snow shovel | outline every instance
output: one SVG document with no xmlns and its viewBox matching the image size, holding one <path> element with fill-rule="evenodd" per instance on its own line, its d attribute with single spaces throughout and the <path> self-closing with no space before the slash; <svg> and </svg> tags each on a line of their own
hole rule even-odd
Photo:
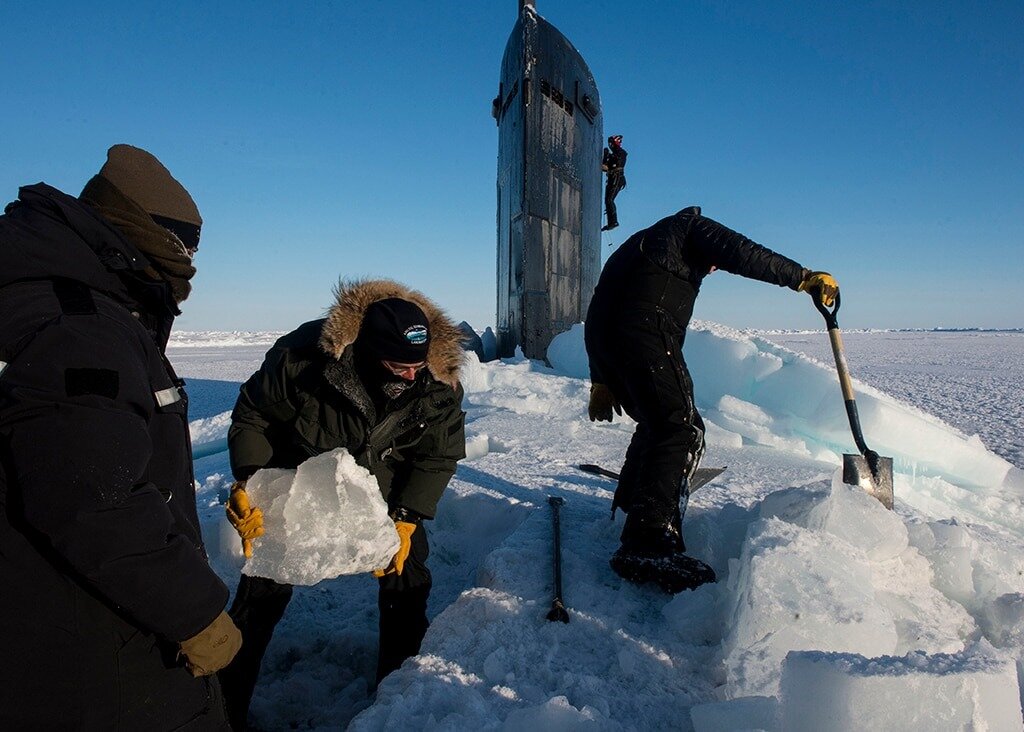
<svg viewBox="0 0 1024 732">
<path fill-rule="evenodd" d="M 559 510 L 565 501 L 561 497 L 549 496 L 548 502 L 552 509 L 553 531 L 553 543 L 554 547 L 553 558 L 555 593 L 551 608 L 546 617 L 550 621 L 559 621 L 565 623 L 569 623 L 569 616 L 563 602 L 562 595 L 560 536 L 560 523 Z"/>
<path fill-rule="evenodd" d="M 692 495 L 700 488 L 714 479 L 725 471 L 728 467 L 714 467 L 712 468 L 698 468 L 688 483 L 688 492 Z M 620 474 L 614 471 L 607 469 L 595 464 L 580 464 L 575 467 L 584 472 L 609 478 L 615 480 L 620 480 Z"/>
<path fill-rule="evenodd" d="M 843 482 L 849 485 L 858 486 L 876 498 L 888 509 L 892 510 L 894 504 L 893 481 L 893 461 L 891 457 L 882 457 L 867 447 L 863 435 L 836 315 L 840 306 L 840 295 L 837 291 L 834 307 L 831 311 L 820 301 L 820 293 L 813 297 L 815 305 L 825 318 L 847 412 L 855 443 L 861 454 L 843 454 Z"/>
</svg>

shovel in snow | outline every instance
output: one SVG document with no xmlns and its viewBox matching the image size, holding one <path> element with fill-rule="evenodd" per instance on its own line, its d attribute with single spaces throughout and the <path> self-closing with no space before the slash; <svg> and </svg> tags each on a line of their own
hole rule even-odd
<svg viewBox="0 0 1024 732">
<path fill-rule="evenodd" d="M 843 454 L 843 483 L 861 487 L 877 499 L 887 508 L 892 510 L 894 504 L 893 481 L 893 461 L 891 457 L 882 457 L 867 447 L 863 436 L 851 381 L 836 316 L 840 306 L 840 296 L 837 291 L 834 307 L 831 311 L 820 301 L 820 294 L 813 297 L 815 305 L 825 318 L 847 412 L 855 443 L 861 454 Z"/>
</svg>

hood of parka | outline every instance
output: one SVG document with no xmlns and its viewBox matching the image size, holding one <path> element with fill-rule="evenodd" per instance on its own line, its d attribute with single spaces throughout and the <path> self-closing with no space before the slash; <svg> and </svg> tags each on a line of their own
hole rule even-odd
<svg viewBox="0 0 1024 732">
<path fill-rule="evenodd" d="M 366 309 L 372 303 L 389 298 L 399 298 L 415 303 L 427 315 L 430 341 L 427 357 L 427 369 L 435 379 L 454 388 L 457 384 L 464 356 L 462 345 L 463 334 L 449 318 L 434 303 L 421 293 L 396 282 L 387 280 L 340 281 L 335 290 L 335 303 L 329 308 L 319 341 L 320 348 L 337 361 L 357 339 Z"/>
</svg>

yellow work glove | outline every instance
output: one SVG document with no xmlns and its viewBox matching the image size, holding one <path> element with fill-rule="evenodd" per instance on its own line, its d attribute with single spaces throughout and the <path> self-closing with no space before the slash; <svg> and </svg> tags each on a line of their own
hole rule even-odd
<svg viewBox="0 0 1024 732">
<path fill-rule="evenodd" d="M 232 485 L 226 509 L 226 514 L 229 521 L 242 539 L 244 556 L 248 558 L 252 557 L 253 551 L 253 540 L 264 534 L 262 510 L 257 507 L 251 507 L 248 496 L 245 490 L 245 481 L 237 481 Z"/>
<path fill-rule="evenodd" d="M 180 654 L 185 657 L 186 666 L 194 677 L 207 676 L 227 666 L 237 653 L 242 643 L 241 633 L 227 613 L 222 611 L 209 626 L 196 635 L 180 643 Z"/>
<path fill-rule="evenodd" d="M 411 550 L 411 538 L 419 524 L 398 520 L 395 523 L 395 527 L 400 539 L 400 547 L 392 559 L 388 567 L 384 569 L 374 570 L 374 576 L 380 578 L 390 574 L 396 574 L 401 575 Z"/>
<path fill-rule="evenodd" d="M 807 291 L 812 297 L 816 297 L 826 308 L 832 306 L 839 291 L 839 286 L 835 279 L 829 273 L 817 271 L 808 273 L 798 286 L 798 291 Z"/>
<path fill-rule="evenodd" d="M 588 408 L 589 417 L 591 421 L 612 421 L 612 411 L 621 416 L 622 414 L 622 409 L 618 401 L 607 385 L 595 383 L 591 387 Z"/>
</svg>

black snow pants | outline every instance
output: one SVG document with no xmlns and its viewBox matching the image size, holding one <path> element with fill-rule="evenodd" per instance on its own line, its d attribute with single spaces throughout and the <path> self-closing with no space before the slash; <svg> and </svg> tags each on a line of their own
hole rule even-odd
<svg viewBox="0 0 1024 732">
<path fill-rule="evenodd" d="M 595 362 L 607 385 L 619 400 L 625 412 L 638 423 L 627 452 L 612 506 L 647 524 L 664 524 L 671 521 L 678 529 L 682 519 L 679 505 L 683 483 L 697 467 L 704 451 L 704 424 L 694 405 L 693 384 L 682 356 L 683 333 L 679 324 L 660 309 L 651 308 L 626 311 L 587 331 L 587 349 L 591 361 Z"/>
<path fill-rule="evenodd" d="M 607 175 L 605 190 L 604 201 L 607 219 L 607 227 L 618 226 L 617 213 L 617 209 L 615 203 L 615 198 L 626 187 L 626 181 L 623 173 L 620 172 L 616 173 L 611 173 Z"/>
<path fill-rule="evenodd" d="M 235 731 L 246 730 L 246 719 L 263 658 L 277 624 L 281 619 L 292 596 L 293 586 L 264 578 L 243 575 L 229 613 L 242 633 L 244 643 L 232 663 L 218 674 L 232 727 Z M 412 535 L 410 555 L 401 575 L 391 574 L 379 579 L 379 647 L 376 679 L 378 683 L 406 659 L 417 654 L 429 624 L 426 613 L 432 578 L 426 562 L 430 550 L 425 527 L 421 524 Z"/>
</svg>

